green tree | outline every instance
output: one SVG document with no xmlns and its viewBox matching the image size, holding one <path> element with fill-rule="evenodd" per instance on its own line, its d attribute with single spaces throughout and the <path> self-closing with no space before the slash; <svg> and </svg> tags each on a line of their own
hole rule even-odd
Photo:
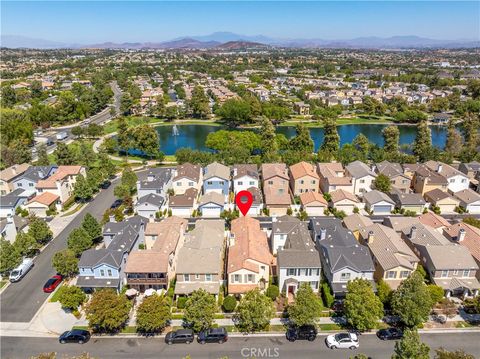
<svg viewBox="0 0 480 359">
<path fill-rule="evenodd" d="M 238 328 L 244 332 L 254 332 L 259 330 L 263 330 L 269 326 L 270 320 L 275 316 L 275 309 L 272 300 L 265 295 L 261 293 L 259 289 L 257 288 L 246 293 L 241 299 L 236 309 L 235 315 L 236 325 Z"/>
<path fill-rule="evenodd" d="M 235 297 L 231 295 L 228 295 L 228 296 L 224 298 L 222 305 L 223 309 L 227 312 L 231 312 L 234 311 L 237 305 L 237 301 Z"/>
<path fill-rule="evenodd" d="M 87 171 L 87 173 L 86 180 L 88 185 L 92 191 L 94 193 L 98 192 L 100 186 L 104 179 L 105 175 L 103 168 L 92 168 Z"/>
<path fill-rule="evenodd" d="M 321 290 L 322 288 L 322 296 L 323 302 L 327 308 L 331 308 L 333 306 L 334 302 L 334 297 L 331 291 L 329 284 L 326 282 L 325 281 L 322 285 Z"/>
<path fill-rule="evenodd" d="M 136 316 L 137 330 L 141 332 L 150 333 L 157 333 L 162 331 L 167 326 L 169 321 L 171 318 L 171 312 L 169 298 L 154 294 L 154 295 L 144 298 L 143 302 L 138 306 Z"/>
<path fill-rule="evenodd" d="M 31 150 L 28 144 L 28 142 L 22 139 L 16 139 L 11 141 L 8 146 L 2 146 L 1 151 L 1 160 L 5 166 L 11 166 L 15 164 L 19 164 L 31 162 L 32 156 Z"/>
<path fill-rule="evenodd" d="M 371 284 L 367 280 L 358 278 L 347 283 L 347 292 L 344 304 L 344 310 L 348 323 L 353 327 L 361 331 L 375 328 L 379 319 L 383 318 L 383 304 L 373 291 Z"/>
<path fill-rule="evenodd" d="M 184 321 L 196 332 L 198 332 L 210 328 L 213 324 L 214 318 L 217 308 L 215 297 L 207 292 L 202 288 L 191 293 L 186 303 L 186 308 L 184 314 Z"/>
<path fill-rule="evenodd" d="M 399 152 L 399 142 L 400 132 L 397 126 L 396 125 L 392 125 L 383 129 L 382 134 L 383 134 L 384 142 L 384 151 L 390 154 L 395 154 Z"/>
<path fill-rule="evenodd" d="M 270 120 L 264 117 L 261 121 L 261 127 L 260 131 L 261 135 L 262 157 L 262 162 L 267 163 L 272 163 L 278 161 L 279 157 L 278 152 L 279 148 L 276 139 L 275 127 Z"/>
<path fill-rule="evenodd" d="M 271 284 L 271 286 L 270 284 L 265 292 L 266 296 L 270 298 L 271 300 L 275 301 L 276 299 L 279 295 L 279 289 L 277 285 L 275 285 Z"/>
<path fill-rule="evenodd" d="M 53 154 L 56 159 L 56 163 L 59 165 L 72 165 L 76 164 L 76 156 L 74 152 L 64 143 L 62 142 L 58 142 L 55 150 Z"/>
<path fill-rule="evenodd" d="M 17 250 L 14 245 L 13 245 L 7 240 L 0 236 L 0 274 L 3 274 L 9 272 L 21 263 L 21 255 Z"/>
<path fill-rule="evenodd" d="M 101 289 L 93 293 L 91 301 L 86 306 L 86 317 L 89 323 L 90 328 L 96 331 L 116 332 L 124 326 L 128 319 L 131 308 L 131 304 L 125 295 L 116 293 L 113 289 Z"/>
<path fill-rule="evenodd" d="M 363 157 L 366 159 L 372 146 L 367 137 L 362 133 L 359 133 L 354 139 L 352 143 L 358 151 L 362 153 Z"/>
<path fill-rule="evenodd" d="M 314 325 L 318 320 L 321 315 L 321 312 L 323 307 L 321 299 L 313 291 L 309 283 L 302 283 L 298 289 L 295 298 L 295 302 L 287 307 L 289 318 L 295 325 L 300 326 L 309 324 Z"/>
<path fill-rule="evenodd" d="M 320 149 L 326 152 L 333 154 L 339 150 L 340 146 L 340 138 L 337 129 L 336 120 L 331 118 L 323 118 L 324 132 L 324 137 L 323 142 Z"/>
<path fill-rule="evenodd" d="M 159 155 L 159 147 L 160 143 L 157 131 L 153 127 L 146 125 L 141 125 L 129 129 L 129 135 L 131 138 L 130 142 L 132 147 L 143 152 L 144 155 L 149 158 L 157 158 Z"/>
<path fill-rule="evenodd" d="M 414 272 L 410 277 L 403 281 L 394 293 L 392 297 L 391 305 L 394 313 L 399 316 L 404 324 L 410 327 L 414 327 L 426 321 L 433 305 L 431 297 L 423 278 L 418 272 Z"/>
<path fill-rule="evenodd" d="M 376 177 L 374 181 L 374 185 L 376 189 L 382 192 L 387 193 L 390 191 L 391 187 L 391 182 L 389 177 L 384 174 L 381 173 Z"/>
<path fill-rule="evenodd" d="M 37 253 L 40 248 L 40 244 L 36 241 L 34 237 L 28 233 L 18 232 L 14 244 L 14 246 L 18 252 L 22 256 L 31 257 Z"/>
<path fill-rule="evenodd" d="M 116 171 L 116 166 L 108 156 L 108 155 L 104 153 L 100 153 L 98 157 L 100 162 L 99 165 L 108 177 L 115 175 Z"/>
<path fill-rule="evenodd" d="M 209 101 L 202 87 L 200 86 L 195 86 L 192 92 L 192 96 L 189 105 L 193 116 L 203 119 L 207 118 L 210 112 Z"/>
<path fill-rule="evenodd" d="M 438 285 L 430 284 L 428 286 L 427 284 L 427 289 L 431 298 L 433 304 L 440 302 L 444 297 L 444 289 Z"/>
<path fill-rule="evenodd" d="M 313 153 L 314 149 L 314 143 L 311 137 L 309 129 L 302 123 L 298 123 L 296 127 L 296 136 L 291 139 L 289 143 L 289 146 L 291 150 L 302 154 L 309 155 Z"/>
<path fill-rule="evenodd" d="M 393 293 L 392 290 L 388 284 L 382 279 L 381 278 L 377 284 L 377 295 L 384 306 L 389 304 L 391 300 L 391 297 Z"/>
<path fill-rule="evenodd" d="M 92 239 L 87 231 L 81 227 L 73 230 L 69 235 L 67 242 L 68 248 L 74 252 L 77 257 L 85 250 L 90 248 L 93 244 Z"/>
<path fill-rule="evenodd" d="M 94 152 L 92 147 L 86 142 L 82 141 L 80 144 L 77 158 L 76 163 L 81 164 L 88 168 L 91 168 L 94 163 L 97 159 L 96 153 Z"/>
<path fill-rule="evenodd" d="M 131 194 L 135 193 L 136 189 L 136 183 L 138 180 L 138 178 L 134 171 L 130 168 L 132 167 L 126 166 L 128 167 L 125 167 L 122 173 L 121 181 L 121 185 L 125 186 L 129 189 L 130 193 Z"/>
<path fill-rule="evenodd" d="M 395 343 L 394 353 L 391 358 L 394 359 L 429 359 L 430 357 L 429 353 L 431 349 L 425 344 L 420 341 L 420 338 L 416 330 L 405 330 L 403 338 Z"/>
<path fill-rule="evenodd" d="M 95 240 L 101 237 L 102 233 L 102 228 L 101 226 L 95 218 L 89 213 L 87 213 L 84 217 L 81 227 L 88 233 L 89 237 L 93 240 Z"/>
<path fill-rule="evenodd" d="M 121 151 L 127 152 L 131 147 L 131 145 L 128 130 L 129 132 L 129 127 L 127 121 L 124 117 L 122 117 L 118 120 L 117 129 L 117 140 L 118 146 Z"/>
<path fill-rule="evenodd" d="M 58 300 L 64 309 L 65 308 L 75 310 L 81 305 L 85 302 L 86 298 L 87 298 L 85 292 L 80 288 L 76 286 L 62 285 L 58 290 Z"/>
<path fill-rule="evenodd" d="M 38 158 L 36 164 L 39 166 L 48 166 L 50 163 L 47 152 L 47 148 L 45 144 L 43 144 L 39 146 L 37 152 L 37 156 Z"/>
<path fill-rule="evenodd" d="M 50 229 L 48 225 L 44 220 L 34 216 L 33 215 L 30 219 L 28 234 L 34 237 L 37 242 L 41 244 L 45 244 L 51 240 L 53 236 L 53 232 Z"/>
<path fill-rule="evenodd" d="M 416 137 L 413 144 L 413 152 L 418 159 L 422 162 L 429 160 L 432 152 L 431 131 L 428 125 L 427 121 L 420 121 L 417 126 L 417 132 Z"/>
<path fill-rule="evenodd" d="M 443 348 L 441 348 L 435 350 L 435 354 L 434 359 L 475 359 L 474 355 L 469 354 L 464 352 L 463 350 L 449 351 Z"/>
<path fill-rule="evenodd" d="M 242 99 L 230 99 L 225 101 L 222 105 L 216 112 L 229 127 L 233 128 L 246 123 L 250 122 L 252 117 L 251 112 L 250 106 L 248 102 Z"/>
<path fill-rule="evenodd" d="M 84 136 L 85 132 L 83 127 L 79 126 L 76 126 L 71 129 L 71 131 L 72 135 L 76 137 L 76 138 L 80 138 Z"/>
<path fill-rule="evenodd" d="M 9 86 L 3 86 L 1 92 L 1 106 L 7 108 L 12 107 L 16 104 L 17 98 L 16 93 L 12 86 L 8 85 Z"/>
<path fill-rule="evenodd" d="M 93 191 L 89 184 L 83 175 L 82 176 L 81 174 L 77 176 L 74 186 L 73 195 L 74 193 L 75 198 L 81 201 L 86 201 L 93 197 Z"/>
<path fill-rule="evenodd" d="M 63 250 L 58 252 L 53 256 L 52 261 L 52 265 L 59 274 L 66 277 L 71 277 L 78 273 L 78 260 L 75 254 L 72 250 L 68 249 Z"/>
<path fill-rule="evenodd" d="M 463 145 L 463 141 L 460 132 L 456 129 L 452 120 L 450 120 L 448 125 L 446 145 L 445 146 L 445 151 L 450 154 L 454 157 L 457 157 L 460 153 L 462 149 Z"/>
</svg>

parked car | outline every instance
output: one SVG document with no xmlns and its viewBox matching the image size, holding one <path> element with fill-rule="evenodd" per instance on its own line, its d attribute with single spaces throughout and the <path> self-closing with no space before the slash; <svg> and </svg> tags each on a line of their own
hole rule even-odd
<svg viewBox="0 0 480 359">
<path fill-rule="evenodd" d="M 382 340 L 397 340 L 402 338 L 403 337 L 403 333 L 401 329 L 393 327 L 389 327 L 391 328 L 382 329 L 378 331 L 377 332 L 377 337 Z"/>
<path fill-rule="evenodd" d="M 111 181 L 107 180 L 105 180 L 100 186 L 100 188 L 105 189 L 109 188 L 111 184 Z"/>
<path fill-rule="evenodd" d="M 194 339 L 194 334 L 193 330 L 189 329 L 184 329 L 175 331 L 173 331 L 166 334 L 165 341 L 168 345 L 179 343 L 183 343 L 190 344 Z"/>
<path fill-rule="evenodd" d="M 226 328 L 221 327 L 219 328 L 213 328 L 200 332 L 197 337 L 197 341 L 201 344 L 210 343 L 217 343 L 221 344 L 227 341 L 228 339 L 228 334 Z"/>
<path fill-rule="evenodd" d="M 64 332 L 64 333 L 60 335 L 59 340 L 60 344 L 73 343 L 83 344 L 86 343 L 90 338 L 90 332 L 89 332 L 85 330 L 78 329 L 74 329 L 74 330 Z"/>
<path fill-rule="evenodd" d="M 287 330 L 286 335 L 287 340 L 292 341 L 292 342 L 296 340 L 304 340 L 313 341 L 316 339 L 317 333 L 317 329 L 312 325 L 303 325 L 305 326 L 295 327 L 291 327 Z"/>
<path fill-rule="evenodd" d="M 114 201 L 110 208 L 113 209 L 117 208 L 124 202 L 120 199 L 118 199 Z"/>
<path fill-rule="evenodd" d="M 43 291 L 46 293 L 50 293 L 54 291 L 61 282 L 62 282 L 63 278 L 61 275 L 55 275 L 46 282 L 43 287 Z"/>
<path fill-rule="evenodd" d="M 19 266 L 18 266 L 10 272 L 9 278 L 10 282 L 15 282 L 20 281 L 33 266 L 34 265 L 33 260 L 29 258 L 25 258 Z"/>
<path fill-rule="evenodd" d="M 344 333 L 333 334 L 328 336 L 325 340 L 327 347 L 331 349 L 355 349 L 359 347 L 359 343 L 357 334 L 344 332 Z"/>
</svg>

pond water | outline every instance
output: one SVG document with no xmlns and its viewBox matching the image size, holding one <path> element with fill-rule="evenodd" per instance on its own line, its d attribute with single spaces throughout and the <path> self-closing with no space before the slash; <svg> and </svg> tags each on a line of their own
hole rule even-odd
<svg viewBox="0 0 480 359">
<path fill-rule="evenodd" d="M 204 144 L 208 134 L 223 129 L 219 126 L 205 125 L 177 125 L 178 132 L 178 136 L 173 136 L 173 125 L 160 126 L 156 127 L 160 141 L 160 149 L 167 155 L 173 155 L 178 148 L 187 147 L 194 149 L 204 150 L 208 150 Z M 358 125 L 344 125 L 338 126 L 338 132 L 340 136 L 341 145 L 351 142 L 359 133 L 363 133 L 371 142 L 383 146 L 382 130 L 388 125 L 376 124 L 360 124 Z M 439 126 L 431 126 L 432 138 L 432 145 L 443 148 L 446 141 L 447 128 Z M 416 131 L 416 126 L 398 126 L 400 131 L 400 144 L 412 144 L 415 139 Z M 310 128 L 310 132 L 315 144 L 316 151 L 323 141 L 323 128 Z M 295 127 L 291 126 L 277 127 L 277 132 L 283 134 L 288 138 L 295 136 Z"/>
</svg>

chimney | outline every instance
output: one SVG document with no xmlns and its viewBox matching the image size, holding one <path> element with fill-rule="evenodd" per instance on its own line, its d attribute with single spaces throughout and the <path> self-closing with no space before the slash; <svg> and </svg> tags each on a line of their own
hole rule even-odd
<svg viewBox="0 0 480 359">
<path fill-rule="evenodd" d="M 443 165 L 439 163 L 437 168 L 437 172 L 440 173 L 441 173 L 442 169 L 443 169 Z"/>
<path fill-rule="evenodd" d="M 374 239 L 374 233 L 373 231 L 369 231 L 368 234 L 367 243 L 369 244 L 373 243 Z"/>
<path fill-rule="evenodd" d="M 9 215 L 8 215 L 6 219 L 7 219 L 7 223 L 11 224 L 11 223 L 15 222 L 13 220 L 13 216 Z"/>
<path fill-rule="evenodd" d="M 460 242 L 464 240 L 466 235 L 466 233 L 465 229 L 461 228 L 459 231 L 457 238 L 458 242 Z"/>
<path fill-rule="evenodd" d="M 230 231 L 229 240 L 229 247 L 233 246 L 234 244 L 235 246 L 235 234 L 231 232 Z"/>
<path fill-rule="evenodd" d="M 38 171 L 38 174 L 39 178 L 43 179 L 45 177 L 43 172 L 42 171 Z"/>
<path fill-rule="evenodd" d="M 321 228 L 320 231 L 320 240 L 325 240 L 326 238 L 326 228 Z"/>
<path fill-rule="evenodd" d="M 109 215 L 109 222 L 115 223 L 116 222 L 115 217 L 114 215 Z"/>
<path fill-rule="evenodd" d="M 411 230 L 410 231 L 410 240 L 414 239 L 415 238 L 417 234 L 417 230 L 416 226 L 412 226 Z"/>
<path fill-rule="evenodd" d="M 371 171 L 375 173 L 376 172 L 376 168 L 375 164 L 372 164 L 371 167 Z"/>
</svg>

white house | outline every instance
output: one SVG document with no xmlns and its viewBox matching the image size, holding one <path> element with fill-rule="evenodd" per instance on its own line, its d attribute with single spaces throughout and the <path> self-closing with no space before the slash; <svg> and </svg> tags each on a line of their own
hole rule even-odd
<svg viewBox="0 0 480 359">
<path fill-rule="evenodd" d="M 238 164 L 233 166 L 233 185 L 235 194 L 243 190 L 247 190 L 251 187 L 259 187 L 259 175 L 257 167 L 255 164 Z"/>
<path fill-rule="evenodd" d="M 364 163 L 360 161 L 354 161 L 346 166 L 345 169 L 346 176 L 352 178 L 353 189 L 353 193 L 356 195 L 361 196 L 365 193 L 371 190 L 373 181 L 375 180 L 376 176 L 375 172 Z"/>
<path fill-rule="evenodd" d="M 425 164 L 429 169 L 441 175 L 446 178 L 448 182 L 447 189 L 453 193 L 461 191 L 469 188 L 469 179 L 467 175 L 447 164 L 441 162 L 435 161 L 427 161 Z"/>
<path fill-rule="evenodd" d="M 202 196 L 200 199 L 198 208 L 201 212 L 203 217 L 210 217 L 219 218 L 221 213 L 224 209 L 225 203 L 225 196 L 219 192 L 210 191 Z"/>
<path fill-rule="evenodd" d="M 155 194 L 149 194 L 140 198 L 139 198 L 135 206 L 135 210 L 137 214 L 145 218 L 151 218 L 151 219 L 155 218 L 155 214 L 160 211 L 162 207 L 165 202 L 165 198 L 163 196 Z"/>
<path fill-rule="evenodd" d="M 394 210 L 395 206 L 395 202 L 388 196 L 384 193 L 377 190 L 372 190 L 372 191 L 365 193 L 363 197 L 363 200 L 365 204 L 365 209 L 372 212 L 372 214 L 378 215 L 379 214 L 390 214 Z"/>
<path fill-rule="evenodd" d="M 470 213 L 473 214 L 480 214 L 480 195 L 471 189 L 467 189 L 454 193 L 454 197 L 460 201 L 460 206 Z"/>
</svg>

